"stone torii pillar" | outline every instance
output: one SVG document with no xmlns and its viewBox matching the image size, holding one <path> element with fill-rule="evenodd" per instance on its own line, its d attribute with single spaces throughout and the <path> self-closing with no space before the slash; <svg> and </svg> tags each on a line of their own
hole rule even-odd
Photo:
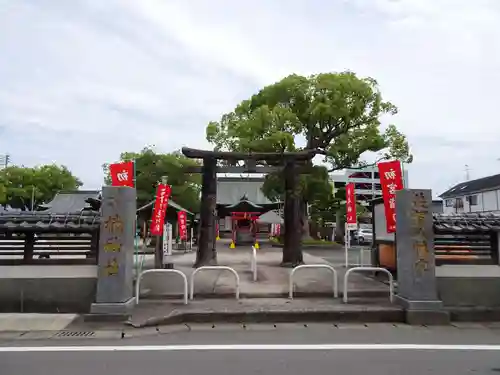
<svg viewBox="0 0 500 375">
<path fill-rule="evenodd" d="M 404 189 L 396 192 L 396 236 L 398 287 L 398 293 L 395 300 L 406 309 L 406 321 L 410 324 L 448 324 L 450 319 L 449 313 L 443 309 L 443 303 L 438 297 L 435 269 L 434 231 L 433 226 L 431 190 L 413 189 Z"/>
<path fill-rule="evenodd" d="M 217 265 L 216 240 L 216 206 L 217 184 L 217 177 L 216 173 L 217 163 L 217 159 L 210 157 L 203 158 L 202 177 L 202 184 L 200 208 L 200 229 L 197 253 L 196 261 L 194 267 L 198 267 L 202 265 Z"/>
<path fill-rule="evenodd" d="M 102 192 L 101 217 L 100 238 L 98 252 L 98 272 L 96 300 L 91 306 L 91 314 L 126 317 L 130 314 L 132 309 L 135 304 L 133 284 L 134 245 L 136 212 L 136 188 L 104 186 Z"/>
</svg>

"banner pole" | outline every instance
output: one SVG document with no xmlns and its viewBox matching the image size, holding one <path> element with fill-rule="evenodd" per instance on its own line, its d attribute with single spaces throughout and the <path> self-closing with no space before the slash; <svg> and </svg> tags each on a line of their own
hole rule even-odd
<svg viewBox="0 0 500 375">
<path fill-rule="evenodd" d="M 405 175 L 404 162 L 400 161 L 401 166 L 402 182 L 403 188 L 407 188 L 406 184 Z"/>
<path fill-rule="evenodd" d="M 348 229 L 348 225 L 346 221 L 344 231 L 344 236 L 345 254 L 345 267 L 346 269 L 349 267 L 348 256 L 348 246 L 349 248 L 348 241 L 348 234 L 349 236 Z"/>
<path fill-rule="evenodd" d="M 163 267 L 167 269 L 174 269 L 174 264 L 170 262 L 164 263 L 164 260 L 162 256 L 162 259 Z M 161 181 L 162 184 L 167 185 L 168 183 L 168 176 L 162 176 Z M 167 205 L 165 212 L 164 224 L 165 226 L 168 222 L 167 217 L 168 206 L 168 202 Z M 171 260 L 171 256 L 167 256 L 167 260 Z M 172 232 L 170 232 L 171 234 L 171 238 L 172 236 Z M 169 245 L 172 246 L 172 243 Z M 172 231 L 172 226 L 171 229 Z"/>
</svg>

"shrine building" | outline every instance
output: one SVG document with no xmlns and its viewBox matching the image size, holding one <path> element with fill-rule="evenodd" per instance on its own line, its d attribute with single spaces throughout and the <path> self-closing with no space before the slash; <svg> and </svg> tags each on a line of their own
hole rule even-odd
<svg viewBox="0 0 500 375">
<path fill-rule="evenodd" d="M 216 204 L 218 219 L 218 228 L 220 237 L 231 238 L 234 245 L 251 244 L 256 242 L 259 236 L 268 236 L 271 230 L 272 224 L 282 224 L 282 218 L 275 212 L 282 208 L 282 202 L 272 202 L 265 196 L 261 189 L 264 182 L 264 177 L 217 177 L 217 189 Z"/>
</svg>

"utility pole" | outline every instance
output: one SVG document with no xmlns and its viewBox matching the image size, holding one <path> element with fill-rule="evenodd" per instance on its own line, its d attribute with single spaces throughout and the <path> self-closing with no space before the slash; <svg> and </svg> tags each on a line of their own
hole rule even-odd
<svg viewBox="0 0 500 375">
<path fill-rule="evenodd" d="M 469 171 L 470 172 L 468 164 L 466 164 L 465 167 L 465 175 L 466 181 L 469 181 L 470 179 L 470 175 Z"/>
</svg>

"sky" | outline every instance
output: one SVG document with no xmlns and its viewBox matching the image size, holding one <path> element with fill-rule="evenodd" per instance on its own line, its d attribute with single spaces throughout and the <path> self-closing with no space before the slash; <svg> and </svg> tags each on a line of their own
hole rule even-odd
<svg viewBox="0 0 500 375">
<path fill-rule="evenodd" d="M 390 119 L 409 139 L 415 161 L 408 167 L 410 188 L 432 188 L 434 197 L 465 178 L 467 166 L 470 179 L 500 173 L 500 129 L 497 110 L 500 97 L 500 0 L 257 0 L 251 2 L 223 0 L 0 0 L 0 154 L 9 153 L 13 163 L 28 166 L 50 163 L 64 164 L 83 180 L 85 189 L 99 188 L 103 182 L 102 163 L 117 161 L 122 151 L 138 151 L 148 144 L 160 152 L 169 152 L 185 146 L 209 149 L 204 127 L 262 88 L 292 73 L 305 75 L 348 70 L 377 79 L 384 97 L 398 106 L 400 114 Z"/>
</svg>

